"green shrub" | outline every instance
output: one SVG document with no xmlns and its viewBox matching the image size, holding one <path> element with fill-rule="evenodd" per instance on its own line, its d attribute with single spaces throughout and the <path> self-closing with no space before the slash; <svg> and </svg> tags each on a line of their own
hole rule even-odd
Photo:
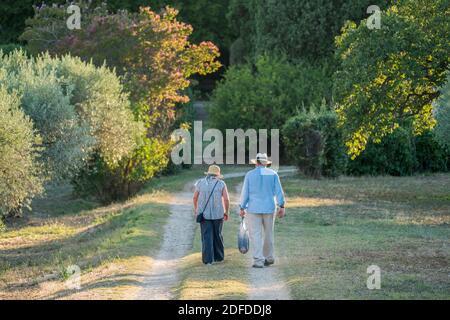
<svg viewBox="0 0 450 320">
<path fill-rule="evenodd" d="M 43 191 L 42 185 L 44 180 L 39 171 L 40 167 L 37 157 L 39 138 L 35 133 L 33 129 L 33 124 L 30 118 L 24 114 L 19 105 L 20 100 L 15 94 L 9 94 L 5 88 L 0 87 L 0 218 L 11 215 L 20 215 L 22 207 L 28 206 L 32 198 Z M 0 228 L 3 226 L 0 221 Z"/>
<path fill-rule="evenodd" d="M 143 140 L 144 128 L 140 122 L 134 120 L 134 116 L 127 96 L 124 92 L 118 77 L 106 67 L 96 67 L 91 63 L 86 63 L 77 58 L 68 56 L 53 58 L 46 54 L 33 58 L 27 58 L 23 52 L 15 51 L 9 55 L 1 57 L 0 75 L 0 83 L 7 87 L 10 92 L 17 91 L 20 95 L 21 108 L 33 121 L 35 127 L 42 137 L 40 158 L 45 165 L 45 174 L 56 180 L 70 178 L 78 188 L 93 189 L 86 185 L 87 179 L 83 179 L 82 175 L 93 176 L 98 174 L 106 176 L 114 172 L 124 159 L 139 147 L 138 142 Z M 103 166 L 95 166 L 91 163 L 101 163 Z M 75 181 L 80 177 L 80 182 Z"/>
<path fill-rule="evenodd" d="M 415 150 L 417 162 L 417 166 L 416 170 L 420 172 L 432 172 L 447 171 L 448 161 L 448 156 L 449 154 L 444 147 L 441 146 L 437 141 L 435 135 L 433 131 L 429 131 L 421 135 L 415 137 Z"/>
<path fill-rule="evenodd" d="M 247 64 L 240 66 L 233 66 L 226 72 L 225 79 L 219 83 L 213 94 L 209 111 L 211 126 L 223 130 L 237 128 L 246 129 L 250 128 L 259 129 L 281 128 L 289 117 L 293 116 L 306 105 L 319 104 L 324 96 L 329 100 L 330 96 L 327 91 L 330 86 L 325 67 L 315 67 L 305 63 L 294 65 L 281 58 L 274 58 L 266 56 L 259 58 L 255 65 Z"/>
<path fill-rule="evenodd" d="M 28 58 L 23 51 L 15 51 L 8 55 L 0 56 L 0 68 L 4 75 L 0 79 L 0 83 L 10 92 L 17 92 L 20 97 L 20 105 L 23 111 L 33 120 L 34 126 L 42 138 L 42 149 L 40 157 L 45 166 L 46 175 L 50 176 L 56 180 L 69 177 L 81 167 L 84 159 L 93 142 L 89 134 L 89 129 L 77 113 L 75 105 L 71 104 L 70 100 L 73 90 L 73 86 L 63 84 L 61 79 L 52 67 L 53 61 L 47 56 L 38 59 Z"/>
<path fill-rule="evenodd" d="M 254 56 L 266 53 L 285 53 L 290 61 L 294 61 L 305 58 L 311 61 L 315 61 L 332 55 L 334 48 L 334 40 L 347 20 L 358 21 L 367 17 L 366 10 L 368 6 L 372 4 L 371 0 L 336 1 L 320 0 L 244 0 L 230 0 L 228 19 L 233 31 L 251 48 L 248 52 Z M 391 0 L 381 0 L 376 2 L 383 10 Z"/>
<path fill-rule="evenodd" d="M 441 95 L 435 106 L 435 116 L 437 123 L 434 131 L 436 136 L 437 141 L 442 145 L 450 152 L 450 75 L 447 76 L 447 80 L 446 84 L 440 89 Z"/>
<path fill-rule="evenodd" d="M 310 176 L 317 177 L 322 175 L 326 176 L 335 177 L 345 172 L 346 161 L 347 159 L 341 133 L 337 126 L 337 117 L 334 111 L 325 110 L 315 111 L 314 109 L 309 112 L 304 112 L 289 119 L 284 126 L 282 132 L 282 137 L 287 155 L 299 168 L 304 173 Z"/>
<path fill-rule="evenodd" d="M 192 77 L 196 75 L 205 75 L 217 71 L 221 65 L 217 59 L 219 55 L 219 49 L 211 42 L 191 43 L 190 38 L 193 31 L 191 26 L 178 20 L 178 11 L 168 7 L 158 13 L 154 12 L 148 7 L 141 7 L 138 13 L 124 11 L 108 12 L 106 5 L 95 8 L 83 5 L 83 29 L 74 31 L 67 29 L 65 20 L 67 3 L 61 7 L 44 7 L 36 8 L 34 18 L 28 20 L 28 27 L 21 37 L 27 41 L 30 52 L 34 53 L 48 50 L 53 56 L 68 53 L 78 56 L 84 61 L 92 61 L 98 68 L 104 63 L 118 71 L 125 86 L 130 95 L 130 101 L 136 118 L 143 121 L 146 131 L 139 144 L 134 146 L 130 143 L 118 144 L 111 140 L 121 138 L 126 126 L 115 132 L 115 137 L 108 134 L 109 127 L 100 127 L 99 133 L 107 131 L 103 140 L 107 142 L 101 152 L 103 161 L 109 162 L 107 157 L 102 156 L 115 145 L 124 151 L 132 146 L 132 152 L 122 159 L 119 157 L 111 161 L 118 166 L 109 172 L 102 172 L 98 177 L 98 183 L 103 184 L 107 190 L 112 186 L 119 189 L 121 195 L 132 184 L 139 184 L 157 174 L 168 164 L 168 152 L 171 147 L 170 136 L 176 116 L 176 104 L 190 101 L 184 90 L 190 86 Z M 100 112 L 101 117 L 110 114 L 112 118 L 117 117 L 128 119 L 118 112 L 101 112 L 105 109 L 91 108 L 106 103 L 96 98 L 86 102 L 90 112 Z M 91 73 L 83 84 L 85 88 L 89 88 L 94 78 L 99 87 L 93 87 L 92 93 L 98 90 L 106 91 L 109 79 L 105 78 L 101 85 L 97 73 Z M 97 161 L 88 165 L 97 172 L 104 169 L 103 164 L 97 167 Z M 77 84 L 73 92 L 77 96 Z M 92 124 L 91 120 L 97 120 L 90 117 L 88 122 Z M 90 179 L 79 179 L 86 182 Z M 113 108 L 112 104 L 105 105 Z"/>
<path fill-rule="evenodd" d="M 417 165 L 415 153 L 414 139 L 410 130 L 399 127 L 391 134 L 382 139 L 380 143 L 369 142 L 366 149 L 355 159 L 348 162 L 348 173 L 356 175 L 386 175 L 403 176 L 413 174 Z"/>
<path fill-rule="evenodd" d="M 137 141 L 144 132 L 143 124 L 134 120 L 134 116 L 131 110 L 128 94 L 124 92 L 123 87 L 118 77 L 104 65 L 96 68 L 92 63 L 86 63 L 75 57 L 65 56 L 58 59 L 51 60 L 55 63 L 57 75 L 64 79 L 65 85 L 73 88 L 72 95 L 70 101 L 72 105 L 76 106 L 79 115 L 89 126 L 90 136 L 95 138 L 93 149 L 97 152 L 109 167 L 115 167 L 122 158 L 130 154 L 137 146 Z"/>
<path fill-rule="evenodd" d="M 13 43 L 9 43 L 11 44 L 4 44 L 0 45 L 0 51 L 4 52 L 2 53 L 4 54 L 8 54 L 16 50 L 24 50 L 23 46 Z"/>
</svg>

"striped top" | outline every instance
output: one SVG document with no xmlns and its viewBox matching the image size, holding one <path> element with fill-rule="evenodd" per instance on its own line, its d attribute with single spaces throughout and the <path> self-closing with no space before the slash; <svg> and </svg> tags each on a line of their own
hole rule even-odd
<svg viewBox="0 0 450 320">
<path fill-rule="evenodd" d="M 195 191 L 199 191 L 198 206 L 198 213 L 203 212 L 205 220 L 218 220 L 224 218 L 224 208 L 222 198 L 222 192 L 226 186 L 225 182 L 213 176 L 208 176 L 204 178 L 199 180 L 195 184 Z M 205 205 L 212 190 L 217 181 L 217 184 L 210 199 L 208 204 L 205 209 Z"/>
</svg>

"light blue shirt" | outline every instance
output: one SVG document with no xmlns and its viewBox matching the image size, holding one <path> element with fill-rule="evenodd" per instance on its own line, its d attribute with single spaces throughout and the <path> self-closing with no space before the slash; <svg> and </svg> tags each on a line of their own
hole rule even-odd
<svg viewBox="0 0 450 320">
<path fill-rule="evenodd" d="M 262 167 L 257 167 L 246 174 L 241 194 L 240 207 L 247 210 L 249 213 L 264 214 L 273 214 L 275 210 L 275 197 L 279 206 L 284 206 L 285 200 L 283 191 L 278 174 L 272 169 L 260 166 Z"/>
</svg>

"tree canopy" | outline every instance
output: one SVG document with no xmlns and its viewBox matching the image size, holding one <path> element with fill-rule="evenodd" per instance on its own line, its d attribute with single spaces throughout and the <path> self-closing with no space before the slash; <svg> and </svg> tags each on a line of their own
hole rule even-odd
<svg viewBox="0 0 450 320">
<path fill-rule="evenodd" d="M 11 94 L 7 92 L 6 88 L 0 85 L 0 217 L 19 213 L 21 208 L 28 205 L 33 197 L 43 191 L 42 185 L 44 181 L 44 177 L 40 172 L 40 165 L 38 157 L 40 138 L 33 128 L 33 122 L 20 108 L 20 98 L 15 94 Z"/>
<path fill-rule="evenodd" d="M 439 89 L 445 81 L 450 59 L 450 44 L 449 40 L 450 28 L 450 4 L 448 0 L 419 0 L 415 1 L 397 0 L 390 8 L 381 14 L 381 29 L 368 29 L 364 20 L 357 24 L 351 22 L 346 25 L 342 33 L 336 40 L 337 47 L 336 56 L 340 61 L 340 66 L 334 77 L 334 91 L 341 123 L 345 129 L 348 151 L 354 157 L 360 154 L 370 139 L 379 142 L 383 136 L 391 133 L 405 121 L 411 121 L 416 135 L 435 126 L 435 120 L 432 113 L 433 103 L 440 95 Z"/>
</svg>

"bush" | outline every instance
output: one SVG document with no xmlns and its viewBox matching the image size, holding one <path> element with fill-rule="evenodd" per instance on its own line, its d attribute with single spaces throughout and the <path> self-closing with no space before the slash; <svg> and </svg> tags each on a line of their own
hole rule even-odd
<svg viewBox="0 0 450 320">
<path fill-rule="evenodd" d="M 3 54 L 8 54 L 16 50 L 24 50 L 24 49 L 21 45 L 13 43 L 9 43 L 11 44 L 6 44 L 0 45 L 0 52 L 3 52 Z"/>
<path fill-rule="evenodd" d="M 9 55 L 0 57 L 1 69 L 5 75 L 0 80 L 10 91 L 17 91 L 20 95 L 20 104 L 25 113 L 31 117 L 42 138 L 44 147 L 41 153 L 41 158 L 46 164 L 48 174 L 55 179 L 72 178 L 80 169 L 93 153 L 98 153 L 109 166 L 113 167 L 125 156 L 135 149 L 137 139 L 143 132 L 143 127 L 135 121 L 128 100 L 116 75 L 105 67 L 96 68 L 93 64 L 83 62 L 78 58 L 71 57 L 51 58 L 48 54 L 28 59 L 22 51 L 15 51 Z"/>
<path fill-rule="evenodd" d="M 367 148 L 355 159 L 348 162 L 348 173 L 356 175 L 386 175 L 403 176 L 413 174 L 417 165 L 415 153 L 414 139 L 409 129 L 405 129 L 401 127 L 396 129 L 393 133 L 383 138 L 381 142 L 377 144 L 372 141 L 368 143 Z"/>
<path fill-rule="evenodd" d="M 23 51 L 15 51 L 10 54 L 0 56 L 0 69 L 4 76 L 0 78 L 0 83 L 10 92 L 17 92 L 20 97 L 20 105 L 23 111 L 33 120 L 34 126 L 42 138 L 42 149 L 40 157 L 45 166 L 46 175 L 50 176 L 56 180 L 69 177 L 81 167 L 86 156 L 92 145 L 93 141 L 89 135 L 89 129 L 77 113 L 75 105 L 71 104 L 70 99 L 73 90 L 73 86 L 63 84 L 52 65 L 54 61 L 47 56 L 36 59 L 29 59 Z"/>
<path fill-rule="evenodd" d="M 192 76 L 209 74 L 219 69 L 220 65 L 217 59 L 219 55 L 218 48 L 210 42 L 192 44 L 189 39 L 193 31 L 191 26 L 177 20 L 178 11 L 167 7 L 158 14 L 143 6 L 137 14 L 122 10 L 115 13 L 108 12 L 105 5 L 98 8 L 83 7 L 83 29 L 74 31 L 68 30 L 66 26 L 65 15 L 66 4 L 61 7 L 44 7 L 36 8 L 35 17 L 28 21 L 28 27 L 21 38 L 28 42 L 28 49 L 34 53 L 47 50 L 54 55 L 65 53 L 75 54 L 85 61 L 92 59 L 97 66 L 101 66 L 105 61 L 108 66 L 116 68 L 121 75 L 125 88 L 130 92 L 130 99 L 135 116 L 145 123 L 146 135 L 126 158 L 118 161 L 118 167 L 110 172 L 104 172 L 99 175 L 99 181 L 103 181 L 106 190 L 112 185 L 118 187 L 120 195 L 133 183 L 139 184 L 162 170 L 167 164 L 171 130 L 176 119 L 176 105 L 190 101 L 184 90 L 190 86 Z M 103 171 L 104 166 L 100 165 L 95 172 Z M 90 168 L 97 167 L 91 163 Z"/>
<path fill-rule="evenodd" d="M 250 128 L 259 129 L 281 128 L 288 118 L 298 113 L 305 105 L 320 104 L 322 97 L 331 98 L 327 91 L 330 86 L 325 67 L 315 67 L 305 63 L 294 65 L 281 58 L 274 58 L 266 56 L 259 58 L 254 66 L 250 64 L 232 67 L 226 72 L 225 79 L 219 83 L 212 96 L 209 112 L 211 125 L 216 128 L 223 130 L 230 128 L 239 128 L 246 129 Z"/>
<path fill-rule="evenodd" d="M 435 116 L 437 123 L 434 131 L 436 136 L 437 141 L 449 151 L 450 151 L 450 75 L 448 75 L 446 84 L 440 89 L 441 95 L 435 106 Z"/>
<path fill-rule="evenodd" d="M 38 148 L 36 146 L 39 142 L 39 138 L 35 133 L 33 129 L 33 124 L 30 118 L 24 114 L 19 105 L 20 99 L 15 95 L 8 94 L 5 88 L 0 87 L 0 218 L 11 215 L 20 215 L 22 207 L 28 206 L 32 198 L 43 191 L 42 185 L 44 180 L 39 171 L 40 166 L 37 159 Z M 3 224 L 0 221 L 0 230 Z"/>
<path fill-rule="evenodd" d="M 417 166 L 416 170 L 420 172 L 432 172 L 447 171 L 448 161 L 448 156 L 449 154 L 444 147 L 441 146 L 437 141 L 435 135 L 433 131 L 429 131 L 419 136 L 415 137 L 415 150 L 417 162 Z"/>
<path fill-rule="evenodd" d="M 305 58 L 312 62 L 332 55 L 334 48 L 334 40 L 347 20 L 359 21 L 367 16 L 366 9 L 372 2 L 368 0 L 346 1 L 306 0 L 297 1 L 289 0 L 280 0 L 276 1 L 270 0 L 230 0 L 228 19 L 233 31 L 251 48 L 247 52 L 255 56 L 266 53 L 282 53 L 287 55 L 290 62 Z M 385 7 L 389 0 L 376 1 L 381 8 Z"/>
<path fill-rule="evenodd" d="M 282 137 L 287 155 L 299 168 L 304 173 L 309 176 L 317 177 L 322 175 L 326 176 L 335 177 L 345 172 L 346 161 L 347 159 L 341 133 L 337 126 L 337 117 L 334 111 L 326 110 L 316 111 L 313 109 L 309 112 L 304 112 L 289 119 L 284 126 L 282 132 Z"/>
<path fill-rule="evenodd" d="M 97 152 L 109 167 L 116 167 L 120 160 L 131 153 L 137 146 L 137 141 L 145 131 L 142 123 L 135 121 L 129 100 L 118 77 L 110 70 L 106 66 L 96 67 L 91 63 L 86 63 L 75 57 L 65 56 L 58 59 L 54 59 L 57 75 L 64 79 L 65 85 L 73 88 L 72 95 L 70 101 L 76 108 L 81 117 L 89 126 L 90 135 L 95 138 L 93 149 Z"/>
</svg>

